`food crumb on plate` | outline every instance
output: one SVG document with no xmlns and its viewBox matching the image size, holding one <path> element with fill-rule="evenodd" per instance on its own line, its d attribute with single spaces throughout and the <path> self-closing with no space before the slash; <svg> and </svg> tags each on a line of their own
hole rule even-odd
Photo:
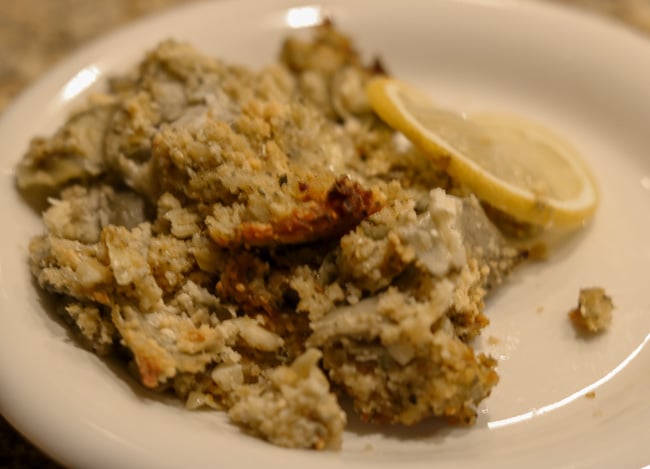
<svg viewBox="0 0 650 469">
<path fill-rule="evenodd" d="M 501 341 L 498 337 L 490 335 L 487 340 L 489 345 L 497 345 L 501 343 Z"/>
<path fill-rule="evenodd" d="M 575 327 L 583 331 L 590 333 L 596 333 L 601 332 L 608 328 L 612 321 L 612 311 L 614 307 L 611 297 L 606 294 L 604 289 L 600 287 L 594 287 L 592 288 L 585 288 L 580 290 L 578 303 L 577 307 L 573 309 L 569 312 L 569 316 Z"/>
</svg>

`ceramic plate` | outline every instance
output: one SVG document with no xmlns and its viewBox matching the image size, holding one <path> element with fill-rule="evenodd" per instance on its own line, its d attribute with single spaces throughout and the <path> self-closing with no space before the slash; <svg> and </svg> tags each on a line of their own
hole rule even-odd
<svg viewBox="0 0 650 469">
<path fill-rule="evenodd" d="M 355 468 L 408 467 L 638 467 L 650 462 L 650 351 L 646 345 L 650 336 L 650 99 L 650 41 L 600 19 L 547 5 L 510 1 L 330 1 L 272 0 L 199 3 L 139 22 L 79 51 L 35 84 L 1 117 L 0 202 L 3 225 L 0 249 L 0 410 L 20 431 L 55 458 L 74 467 L 175 467 L 318 468 L 336 465 Z M 392 74 L 424 87 L 438 103 L 462 111 L 508 111 L 540 121 L 568 138 L 593 168 L 602 190 L 601 208 L 592 224 L 568 242 L 548 261 L 523 268 L 486 305 L 492 323 L 477 345 L 499 358 L 501 382 L 482 407 L 476 427 L 461 428 L 431 423 L 409 428 L 368 427 L 351 419 L 341 452 L 307 452 L 277 448 L 243 434 L 216 412 L 192 412 L 144 392 L 114 366 L 81 349 L 47 311 L 30 278 L 27 263 L 27 240 L 42 231 L 39 218 L 19 197 L 13 184 L 14 167 L 34 135 L 51 133 L 90 91 L 100 89 L 106 77 L 129 68 L 160 40 L 169 37 L 188 40 L 210 54 L 255 67 L 273 61 L 283 35 L 322 20 L 327 15 L 352 36 L 365 57 L 380 56 Z M 580 287 L 603 285 L 617 306 L 611 330 L 590 340 L 578 336 L 567 319 L 567 311 L 575 305 Z"/>
</svg>

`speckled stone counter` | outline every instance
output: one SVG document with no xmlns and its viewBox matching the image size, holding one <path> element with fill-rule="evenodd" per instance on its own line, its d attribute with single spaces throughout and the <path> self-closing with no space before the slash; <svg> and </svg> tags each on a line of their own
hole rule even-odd
<svg viewBox="0 0 650 469">
<path fill-rule="evenodd" d="M 197 0 L 0 0 L 0 113 L 18 93 L 65 56 L 91 39 L 97 37 L 141 16 L 183 3 L 189 3 Z M 650 0 L 547 0 L 601 13 L 650 35 Z M 0 468 L 55 468 L 59 467 L 20 436 L 4 419 L 0 418 Z"/>
</svg>

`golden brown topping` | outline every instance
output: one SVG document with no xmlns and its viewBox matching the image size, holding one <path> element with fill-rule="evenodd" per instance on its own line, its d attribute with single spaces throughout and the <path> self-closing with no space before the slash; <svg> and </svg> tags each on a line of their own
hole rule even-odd
<svg viewBox="0 0 650 469">
<path fill-rule="evenodd" d="M 282 244 L 294 244 L 311 242 L 339 237 L 352 229 L 363 220 L 381 208 L 380 202 L 372 191 L 364 189 L 361 185 L 345 177 L 336 181 L 323 197 L 312 193 L 303 204 L 298 205 L 290 215 L 266 222 L 251 221 L 242 223 L 236 230 L 236 234 L 230 239 L 226 240 L 217 235 L 212 238 L 220 246 L 268 246 Z M 307 192 L 309 186 L 302 184 L 301 188 Z"/>
</svg>

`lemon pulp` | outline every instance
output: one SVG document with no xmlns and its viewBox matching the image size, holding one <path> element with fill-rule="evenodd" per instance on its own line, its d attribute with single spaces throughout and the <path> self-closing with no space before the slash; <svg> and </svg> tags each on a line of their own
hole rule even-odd
<svg viewBox="0 0 650 469">
<path fill-rule="evenodd" d="M 371 80 L 366 89 L 369 101 L 373 109 L 383 120 L 408 138 L 437 164 L 445 168 L 450 175 L 466 186 L 481 199 L 516 219 L 536 225 L 569 227 L 585 223 L 594 213 L 598 203 L 598 192 L 590 170 L 569 144 L 549 130 L 538 124 L 521 118 L 493 113 L 467 116 L 435 106 L 425 94 L 397 80 L 383 77 Z"/>
</svg>

